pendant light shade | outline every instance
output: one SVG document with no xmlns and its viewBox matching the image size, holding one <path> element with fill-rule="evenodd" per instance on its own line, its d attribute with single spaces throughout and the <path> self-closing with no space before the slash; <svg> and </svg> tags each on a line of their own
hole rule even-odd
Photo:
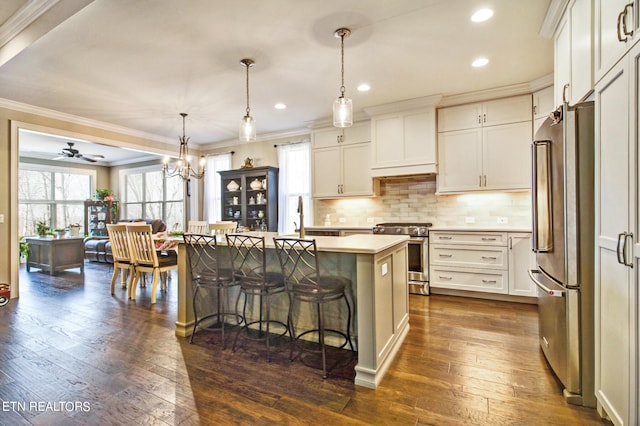
<svg viewBox="0 0 640 426">
<path fill-rule="evenodd" d="M 352 99 L 345 97 L 344 72 L 344 38 L 349 36 L 351 33 L 350 29 L 346 28 L 340 28 L 334 32 L 334 36 L 341 39 L 341 80 L 340 95 L 333 104 L 333 125 L 340 128 L 349 127 L 353 124 L 353 110 Z"/>
<path fill-rule="evenodd" d="M 239 131 L 239 139 L 242 141 L 256 141 L 256 129 L 255 122 L 254 118 L 250 115 L 249 96 L 249 68 L 254 65 L 254 60 L 246 58 L 240 61 L 242 65 L 246 67 L 246 100 L 247 104 L 246 109 L 246 115 L 241 119 Z"/>
</svg>

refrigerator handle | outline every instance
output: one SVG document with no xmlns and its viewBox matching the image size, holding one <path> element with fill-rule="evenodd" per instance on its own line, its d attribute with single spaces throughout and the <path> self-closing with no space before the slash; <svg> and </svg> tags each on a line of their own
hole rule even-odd
<svg viewBox="0 0 640 426">
<path fill-rule="evenodd" d="M 529 270 L 528 273 L 533 282 L 542 290 L 547 294 L 551 296 L 558 297 L 564 297 L 565 295 L 565 291 L 559 290 L 554 290 L 550 289 L 543 284 L 537 279 L 536 280 L 535 274 L 537 274 L 541 272 L 538 270 Z"/>
<path fill-rule="evenodd" d="M 551 174 L 551 168 L 550 149 L 551 141 L 545 140 L 540 141 L 534 141 L 532 145 L 532 208 L 533 212 L 532 217 L 532 248 L 533 252 L 538 253 L 550 252 L 553 246 L 552 237 L 552 194 L 550 194 Z M 542 219 L 540 216 L 541 212 L 545 215 Z M 540 185 L 542 178 L 545 181 Z M 544 194 L 539 194 L 540 191 L 544 191 Z M 541 225 L 543 231 L 541 236 Z M 538 151 L 542 149 L 541 153 Z"/>
<path fill-rule="evenodd" d="M 532 251 L 536 253 L 540 252 L 539 251 L 538 246 L 538 209 L 536 193 L 537 193 L 537 151 L 535 141 L 531 144 L 532 156 L 532 179 L 531 177 L 532 185 L 531 195 L 532 197 Z"/>
</svg>

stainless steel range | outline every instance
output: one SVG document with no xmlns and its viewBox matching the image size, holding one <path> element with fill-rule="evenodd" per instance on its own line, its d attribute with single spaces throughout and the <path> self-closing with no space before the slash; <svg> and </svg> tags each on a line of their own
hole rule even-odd
<svg viewBox="0 0 640 426">
<path fill-rule="evenodd" d="M 373 234 L 409 235 L 410 237 L 408 248 L 408 275 L 409 293 L 424 295 L 429 295 L 429 264 L 428 231 L 432 224 L 430 223 L 381 223 L 376 225 L 373 229 Z"/>
</svg>

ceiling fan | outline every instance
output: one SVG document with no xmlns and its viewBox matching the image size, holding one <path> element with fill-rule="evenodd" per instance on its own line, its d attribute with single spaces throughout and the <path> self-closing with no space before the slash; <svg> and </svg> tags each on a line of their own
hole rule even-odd
<svg viewBox="0 0 640 426">
<path fill-rule="evenodd" d="M 81 154 L 78 149 L 74 149 L 74 145 L 76 145 L 72 142 L 67 142 L 68 146 L 64 148 L 58 153 L 58 157 L 54 158 L 54 160 L 62 159 L 67 158 L 76 158 L 84 160 L 90 162 L 95 162 L 99 159 L 103 159 L 104 157 L 103 155 L 95 154 Z"/>
</svg>

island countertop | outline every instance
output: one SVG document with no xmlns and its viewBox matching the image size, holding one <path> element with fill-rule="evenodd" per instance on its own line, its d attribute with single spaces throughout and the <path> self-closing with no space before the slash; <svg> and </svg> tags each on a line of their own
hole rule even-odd
<svg viewBox="0 0 640 426">
<path fill-rule="evenodd" d="M 321 251 L 341 253 L 368 254 L 376 254 L 409 240 L 409 236 L 405 235 L 385 235 L 363 234 L 357 234 L 340 237 L 332 236 L 308 236 L 304 239 L 312 240 L 316 240 L 317 249 Z M 242 235 L 261 236 L 265 238 L 265 246 L 268 248 L 274 248 L 273 238 L 298 238 L 297 234 L 281 234 L 274 232 L 246 232 Z M 165 239 L 173 241 L 183 242 L 182 237 L 168 237 Z M 226 238 L 217 238 L 217 244 L 226 245 Z"/>
</svg>

